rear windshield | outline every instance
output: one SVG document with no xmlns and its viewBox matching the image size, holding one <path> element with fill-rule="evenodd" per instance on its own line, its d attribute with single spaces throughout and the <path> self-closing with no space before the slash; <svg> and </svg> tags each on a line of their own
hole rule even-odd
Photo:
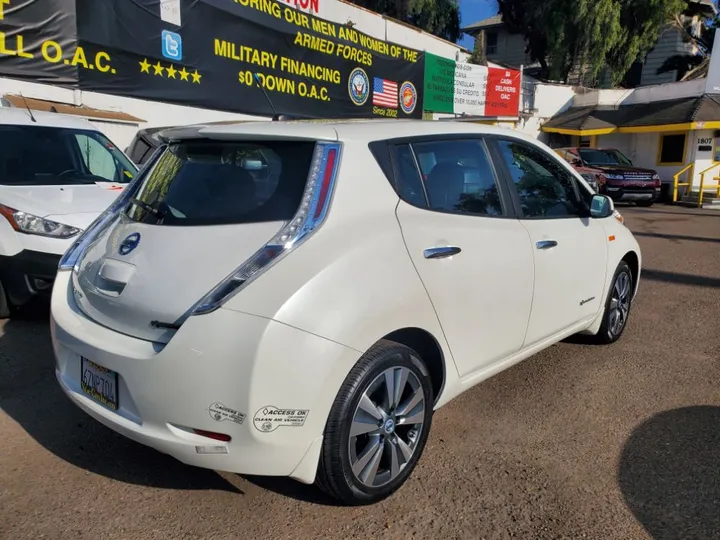
<svg viewBox="0 0 720 540">
<path fill-rule="evenodd" d="M 118 150 L 112 142 L 99 132 L 90 130 L 69 129 L 52 127 L 1 125 L 0 130 L 0 185 L 51 185 L 92 184 L 100 182 L 128 183 L 134 176 L 138 170 L 123 153 Z"/>
<path fill-rule="evenodd" d="M 170 145 L 152 168 L 125 213 L 132 220 L 148 224 L 182 226 L 247 223 L 291 220 L 299 206 L 311 163 L 315 144 L 311 142 L 289 142 L 279 141 L 256 143 L 238 142 L 193 141 Z"/>
</svg>

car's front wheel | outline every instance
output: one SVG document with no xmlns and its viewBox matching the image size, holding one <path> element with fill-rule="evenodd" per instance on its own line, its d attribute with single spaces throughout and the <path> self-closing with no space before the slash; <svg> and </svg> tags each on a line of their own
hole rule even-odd
<svg viewBox="0 0 720 540">
<path fill-rule="evenodd" d="M 627 324 L 630 312 L 634 287 L 632 273 L 629 266 L 625 261 L 621 261 L 616 270 L 606 302 L 602 324 L 597 335 L 598 340 L 602 343 L 609 344 L 618 340 L 621 336 Z"/>
<path fill-rule="evenodd" d="M 431 427 L 433 399 L 433 389 L 428 371 L 417 353 L 404 345 L 389 341 L 380 341 L 362 357 L 347 376 L 333 404 L 326 426 L 317 478 L 318 487 L 348 505 L 368 504 L 384 499 L 400 488 L 410 475 L 422 453 Z"/>
</svg>

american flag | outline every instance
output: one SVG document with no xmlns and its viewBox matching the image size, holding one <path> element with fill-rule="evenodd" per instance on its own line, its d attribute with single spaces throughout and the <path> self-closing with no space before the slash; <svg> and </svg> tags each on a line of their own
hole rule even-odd
<svg viewBox="0 0 720 540">
<path fill-rule="evenodd" d="M 376 77 L 374 78 L 373 95 L 373 105 L 394 108 L 398 108 L 398 86 L 396 82 L 391 81 Z"/>
</svg>

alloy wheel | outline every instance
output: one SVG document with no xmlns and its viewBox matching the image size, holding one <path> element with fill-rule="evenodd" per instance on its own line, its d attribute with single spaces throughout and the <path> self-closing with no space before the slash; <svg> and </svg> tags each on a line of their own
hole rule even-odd
<svg viewBox="0 0 720 540">
<path fill-rule="evenodd" d="M 348 439 L 350 463 L 354 477 L 366 487 L 377 488 L 385 485 L 397 478 L 410 461 L 420 441 L 424 423 L 426 403 L 426 397 L 418 376 L 411 370 L 405 367 L 392 367 L 379 374 L 364 391 L 354 413 Z"/>
<path fill-rule="evenodd" d="M 617 277 L 614 284 L 609 309 L 608 331 L 614 336 L 618 336 L 622 331 L 627 321 L 630 307 L 631 285 L 631 280 L 630 276 L 627 272 L 623 271 Z"/>
</svg>

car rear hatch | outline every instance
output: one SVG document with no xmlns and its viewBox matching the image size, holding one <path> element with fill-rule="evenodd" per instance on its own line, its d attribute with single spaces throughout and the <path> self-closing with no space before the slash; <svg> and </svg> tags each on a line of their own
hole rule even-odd
<svg viewBox="0 0 720 540">
<path fill-rule="evenodd" d="M 112 226 L 95 240 L 81 258 L 74 274 L 75 298 L 83 312 L 98 323 L 122 333 L 143 339 L 166 343 L 199 300 L 274 237 L 295 214 L 301 203 L 317 140 L 306 138 L 279 138 L 236 134 L 226 128 L 218 128 L 214 138 L 194 138 L 171 142 L 163 154 L 150 166 L 135 195 L 122 210 Z"/>
</svg>

